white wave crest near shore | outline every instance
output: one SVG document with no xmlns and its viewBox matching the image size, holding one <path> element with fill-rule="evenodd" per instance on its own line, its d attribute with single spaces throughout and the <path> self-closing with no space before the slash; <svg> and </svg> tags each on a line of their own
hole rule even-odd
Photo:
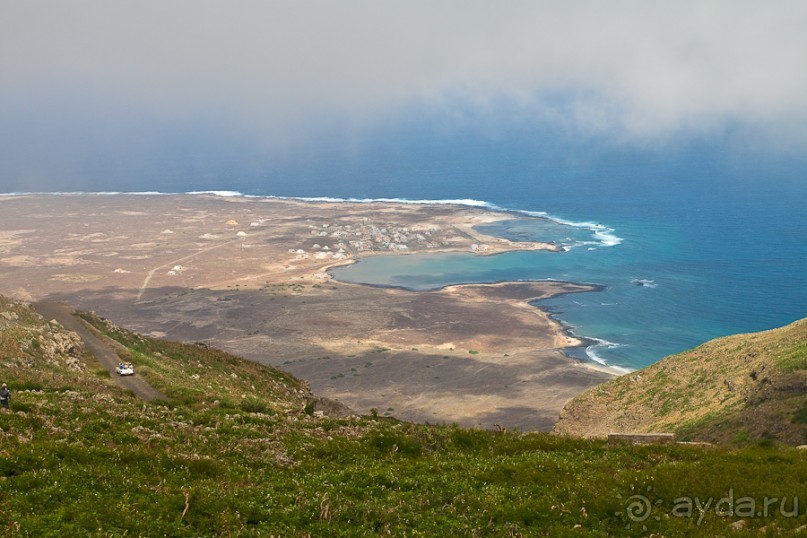
<svg viewBox="0 0 807 538">
<path fill-rule="evenodd" d="M 602 339 L 588 337 L 589 339 L 594 341 L 597 343 L 586 347 L 585 351 L 588 358 L 594 362 L 623 373 L 630 373 L 634 371 L 633 369 L 623 367 L 611 364 L 596 353 L 598 348 L 612 349 L 617 348 L 623 345 Z"/>
</svg>

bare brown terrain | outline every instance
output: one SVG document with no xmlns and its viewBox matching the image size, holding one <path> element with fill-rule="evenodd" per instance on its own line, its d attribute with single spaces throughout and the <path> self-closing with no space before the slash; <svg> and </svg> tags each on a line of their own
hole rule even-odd
<svg viewBox="0 0 807 538">
<path fill-rule="evenodd" d="M 562 354 L 562 347 L 576 344 L 553 319 L 527 302 L 561 293 L 592 291 L 590 286 L 553 282 L 454 286 L 426 293 L 334 282 L 326 268 L 371 255 L 398 255 L 415 252 L 466 251 L 486 255 L 517 249 L 554 249 L 553 245 L 514 242 L 481 234 L 472 227 L 509 217 L 505 214 L 460 206 L 328 203 L 190 195 L 28 195 L 0 198 L 0 293 L 28 300 L 59 301 L 96 312 L 125 327 L 155 336 L 187 341 L 202 341 L 260 362 L 278 366 L 309 382 L 314 392 L 338 400 L 365 414 L 372 408 L 407 420 L 458 423 L 487 427 L 498 424 L 529 429 L 550 429 L 565 402 L 586 388 L 610 378 L 610 374 L 572 361 Z"/>
</svg>

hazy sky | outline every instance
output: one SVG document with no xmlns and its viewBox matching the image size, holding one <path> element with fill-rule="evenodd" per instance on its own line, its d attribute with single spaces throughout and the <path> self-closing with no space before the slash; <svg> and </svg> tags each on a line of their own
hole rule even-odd
<svg viewBox="0 0 807 538">
<path fill-rule="evenodd" d="M 807 1 L 509 1 L 246 1 L 0 0 L 0 141 L 18 144 L 51 125 L 95 139 L 126 124 L 191 125 L 200 116 L 215 118 L 241 136 L 264 136 L 270 142 L 325 117 L 345 118 L 359 126 L 393 118 L 398 111 L 422 109 L 461 119 L 465 115 L 493 116 L 505 109 L 523 121 L 556 122 L 576 131 L 637 143 L 711 132 L 738 125 L 764 142 L 799 151 L 807 148 Z"/>
</svg>

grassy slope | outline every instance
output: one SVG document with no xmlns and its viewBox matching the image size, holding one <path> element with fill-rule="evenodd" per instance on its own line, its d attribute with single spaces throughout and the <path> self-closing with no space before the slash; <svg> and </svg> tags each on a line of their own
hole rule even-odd
<svg viewBox="0 0 807 538">
<path fill-rule="evenodd" d="M 738 444 L 760 439 L 773 439 L 795 445 L 807 443 L 807 319 L 775 330 L 716 339 L 688 352 L 669 357 L 643 370 L 618 378 L 588 391 L 567 404 L 555 431 L 579 435 L 603 435 L 612 432 L 676 431 L 682 438 Z"/>
<path fill-rule="evenodd" d="M 333 419 L 311 417 L 303 411 L 308 396 L 303 384 L 279 372 L 213 350 L 138 337 L 96 319 L 94 323 L 125 346 L 139 373 L 172 398 L 172 403 L 143 404 L 119 388 L 67 337 L 22 305 L 0 298 L 0 311 L 17 320 L 0 318 L 0 376 L 13 391 L 12 412 L 0 412 L 0 528 L 5 536 L 372 536 L 624 536 L 662 532 L 665 536 L 724 535 L 735 518 L 721 518 L 709 513 L 698 526 L 696 518 L 669 517 L 673 499 L 683 496 L 723 497 L 729 490 L 761 500 L 766 495 L 807 498 L 807 453 L 768 445 L 736 450 L 674 446 L 608 447 L 604 443 L 539 434 L 504 433 L 406 424 L 374 418 Z M 753 519 L 737 536 L 757 536 L 760 528 L 792 530 L 807 523 L 804 514 L 797 518 L 777 517 Z M 659 502 L 653 516 L 640 524 L 625 517 L 628 498 L 638 491 Z"/>
</svg>

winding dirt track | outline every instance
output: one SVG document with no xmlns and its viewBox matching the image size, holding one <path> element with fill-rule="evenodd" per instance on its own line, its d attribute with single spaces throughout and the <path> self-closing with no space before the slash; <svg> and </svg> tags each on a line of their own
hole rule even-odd
<svg viewBox="0 0 807 538">
<path fill-rule="evenodd" d="M 116 371 L 117 364 L 122 361 L 110 343 L 106 342 L 97 336 L 85 326 L 84 322 L 74 315 L 75 310 L 70 306 L 59 303 L 40 302 L 34 304 L 35 310 L 48 320 L 56 319 L 65 329 L 77 333 L 86 347 L 104 367 L 109 370 L 113 378 L 123 387 L 130 390 L 139 398 L 145 401 L 151 401 L 156 399 L 169 400 L 167 396 L 154 388 L 136 374 L 132 376 L 119 376 Z"/>
</svg>

